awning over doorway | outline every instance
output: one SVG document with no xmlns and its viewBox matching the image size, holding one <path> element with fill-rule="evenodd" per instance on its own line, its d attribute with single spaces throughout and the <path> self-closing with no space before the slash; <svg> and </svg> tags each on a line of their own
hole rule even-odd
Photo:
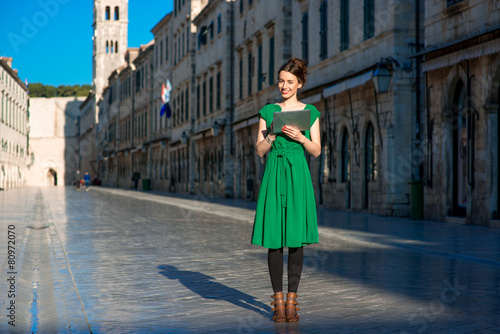
<svg viewBox="0 0 500 334">
<path fill-rule="evenodd" d="M 496 39 L 487 42 L 472 46 L 462 50 L 447 54 L 442 56 L 422 63 L 422 71 L 425 72 L 434 70 L 454 65 L 464 60 L 477 58 L 483 56 L 494 54 L 500 52 L 500 40 Z"/>
<path fill-rule="evenodd" d="M 372 78 L 373 71 L 369 71 L 360 75 L 343 81 L 339 83 L 324 89 L 323 92 L 323 97 L 326 98 L 340 93 L 358 86 L 360 86 L 371 80 Z"/>
</svg>

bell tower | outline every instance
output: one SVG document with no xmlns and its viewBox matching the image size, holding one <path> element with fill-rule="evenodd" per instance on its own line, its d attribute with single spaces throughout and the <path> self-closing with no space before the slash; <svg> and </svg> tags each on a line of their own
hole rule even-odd
<svg viewBox="0 0 500 334">
<path fill-rule="evenodd" d="M 101 99 L 103 90 L 107 84 L 108 77 L 113 71 L 125 63 L 124 56 L 127 49 L 128 19 L 128 0 L 94 0 L 93 23 L 93 76 L 92 85 L 96 100 L 96 104 Z"/>
</svg>

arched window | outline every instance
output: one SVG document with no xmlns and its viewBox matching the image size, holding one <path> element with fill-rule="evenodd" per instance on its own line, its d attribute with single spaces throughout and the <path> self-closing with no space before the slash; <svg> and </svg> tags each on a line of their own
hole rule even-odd
<svg viewBox="0 0 500 334">
<path fill-rule="evenodd" d="M 342 182 L 349 182 L 350 180 L 350 163 L 349 142 L 349 135 L 346 128 L 345 128 L 342 140 L 341 155 L 342 160 L 341 179 Z"/>
<path fill-rule="evenodd" d="M 110 20 L 110 8 L 108 5 L 105 9 L 105 20 Z"/>
<path fill-rule="evenodd" d="M 115 7 L 114 14 L 114 20 L 119 20 L 119 7 L 117 7 L 119 6 Z"/>
<path fill-rule="evenodd" d="M 118 41 L 116 41 L 115 44 L 115 53 L 118 53 Z"/>
<path fill-rule="evenodd" d="M 106 53 L 109 53 L 109 41 L 106 41 Z"/>
<path fill-rule="evenodd" d="M 111 41 L 110 46 L 110 53 L 114 53 L 114 45 L 113 41 Z"/>
</svg>

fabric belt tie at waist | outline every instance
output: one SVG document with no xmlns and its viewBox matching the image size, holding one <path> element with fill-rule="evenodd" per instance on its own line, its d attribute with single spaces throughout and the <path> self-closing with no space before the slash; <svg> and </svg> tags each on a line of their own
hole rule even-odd
<svg viewBox="0 0 500 334">
<path fill-rule="evenodd" d="M 292 163 L 289 156 L 291 154 L 296 154 L 305 152 L 301 148 L 294 150 L 289 149 L 285 150 L 281 149 L 274 149 L 274 147 L 270 153 L 275 155 L 278 159 L 277 164 L 278 168 L 277 175 L 279 179 L 278 182 L 279 187 L 278 192 L 281 197 L 281 206 L 286 208 L 287 204 L 287 177 L 289 174 L 291 178 L 291 171 Z"/>
</svg>

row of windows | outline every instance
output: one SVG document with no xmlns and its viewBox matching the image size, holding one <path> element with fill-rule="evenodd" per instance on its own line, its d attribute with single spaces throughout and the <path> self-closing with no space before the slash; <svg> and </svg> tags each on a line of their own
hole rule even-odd
<svg viewBox="0 0 500 334">
<path fill-rule="evenodd" d="M 146 87 L 148 82 L 147 79 L 147 65 L 144 65 L 139 68 L 136 71 L 135 76 L 136 74 L 135 91 L 138 92 L 139 92 Z"/>
<path fill-rule="evenodd" d="M 182 59 L 183 59 L 185 55 L 189 52 L 189 41 L 190 29 L 188 24 L 186 31 L 182 31 L 182 33 L 177 34 L 177 37 L 174 42 L 174 66 Z M 168 56 L 167 54 L 167 58 L 168 60 Z"/>
<path fill-rule="evenodd" d="M 186 122 L 189 118 L 189 88 L 187 87 L 184 89 L 176 90 L 176 92 L 171 94 L 169 105 L 171 109 L 172 117 L 172 121 L 174 125 L 178 125 Z M 162 103 L 159 101 L 155 101 L 153 106 L 154 110 L 152 115 L 153 119 L 153 131 L 156 131 L 166 127 L 167 125 L 167 118 L 164 116 L 160 118 L 160 110 L 162 107 Z"/>
<path fill-rule="evenodd" d="M 174 55 L 173 53 L 174 59 L 173 58 L 174 67 L 189 51 L 189 40 L 190 30 L 189 25 L 186 29 L 179 33 L 174 37 L 174 43 L 173 47 Z M 155 67 L 161 66 L 164 60 L 167 61 L 169 60 L 169 39 L 167 35 L 164 40 L 160 39 L 157 39 L 155 45 Z"/>
<path fill-rule="evenodd" d="M 172 109 L 173 107 L 172 114 L 173 124 L 178 125 L 188 121 L 189 117 L 189 90 L 187 86 L 184 90 L 177 91 L 172 100 Z"/>
<path fill-rule="evenodd" d="M 9 89 L 13 89 L 13 93 L 14 93 L 19 97 L 21 101 L 25 101 L 27 98 L 27 94 L 22 94 L 25 92 L 19 85 L 15 79 L 14 79 L 9 75 L 1 68 L 0 69 L 0 82 L 5 82 L 5 84 Z"/>
<path fill-rule="evenodd" d="M 134 115 L 134 122 L 132 123 L 132 117 L 125 118 L 127 119 L 121 121 L 119 127 L 119 137 L 122 142 L 126 142 L 132 140 L 132 134 L 136 138 L 143 138 L 147 136 L 147 118 L 148 120 L 147 114 L 147 110 L 145 111 L 141 111 Z M 110 126 L 109 132 L 116 130 Z"/>
<path fill-rule="evenodd" d="M 214 38 L 214 21 L 211 21 L 209 25 L 207 26 L 202 26 L 199 28 L 198 37 L 198 44 L 197 49 L 200 50 L 201 46 L 206 45 L 208 41 L 209 40 L 213 40 Z M 222 15 L 218 13 L 217 20 L 217 32 L 216 30 L 217 35 L 221 34 L 222 30 Z"/>
<path fill-rule="evenodd" d="M 2 92 L 1 103 L 0 109 L 1 109 L 0 117 L 0 121 L 8 126 L 9 126 L 22 134 L 26 134 L 26 129 L 27 117 L 26 113 L 22 111 L 22 109 L 17 106 L 16 103 Z"/>
<path fill-rule="evenodd" d="M 319 58 L 323 60 L 328 58 L 328 0 L 323 0 L 320 5 L 319 9 L 320 13 L 319 27 L 320 43 Z M 340 43 L 339 47 L 340 51 L 348 50 L 349 46 L 349 0 L 340 0 Z M 375 9 L 374 4 L 374 0 L 363 0 L 363 36 L 364 40 L 371 39 L 374 35 L 374 13 Z M 307 63 L 309 59 L 309 13 L 306 12 L 302 14 L 301 25 L 302 23 L 302 39 L 301 43 L 302 47 L 302 57 Z"/>
<path fill-rule="evenodd" d="M 105 20 L 111 20 L 111 8 L 108 6 L 106 6 L 105 11 Z M 117 5 L 114 9 L 114 20 L 119 20 L 119 8 Z"/>
<path fill-rule="evenodd" d="M 203 116 L 205 116 L 214 112 L 221 109 L 222 97 L 221 84 L 221 73 L 219 70 L 215 76 L 215 86 L 214 83 L 214 75 L 208 77 L 203 81 L 198 83 L 196 90 L 197 105 L 196 106 L 196 114 L 198 119 Z"/>
<path fill-rule="evenodd" d="M 25 151 L 24 147 L 21 146 L 11 142 L 6 139 L 2 138 L 1 147 L 2 150 L 8 153 L 11 153 L 17 155 L 24 156 Z"/>
<path fill-rule="evenodd" d="M 267 66 L 267 73 L 264 72 L 263 49 L 262 43 L 257 46 L 257 69 L 255 74 L 255 69 L 253 52 L 251 49 L 247 54 L 246 61 L 246 65 L 244 68 L 244 57 L 240 55 L 238 68 L 239 76 L 239 85 L 238 96 L 240 100 L 243 99 L 243 85 L 245 72 L 247 76 L 247 96 L 251 96 L 253 93 L 253 80 L 255 77 L 256 81 L 257 91 L 259 91 L 263 88 L 263 84 L 267 79 L 269 87 L 274 84 L 275 76 L 275 64 L 274 60 L 275 56 L 275 39 L 272 35 L 269 40 L 268 49 L 267 47 L 269 59 Z"/>
<path fill-rule="evenodd" d="M 131 140 L 131 128 L 130 124 L 131 124 L 130 118 L 126 118 L 128 119 L 122 120 L 120 126 L 120 138 L 121 140 L 126 142 Z"/>
<path fill-rule="evenodd" d="M 197 118 L 211 114 L 222 108 L 222 83 L 221 72 L 219 71 L 215 75 L 208 77 L 203 81 L 198 83 L 196 90 L 196 112 Z M 190 100 L 189 87 L 184 88 L 176 91 L 171 98 L 170 106 L 172 109 L 172 121 L 174 126 L 182 124 L 189 120 L 189 102 Z M 161 104 L 155 101 L 155 105 L 154 120 L 154 131 L 158 130 L 166 126 L 166 121 L 162 121 L 162 118 L 159 117 L 159 108 L 161 108 Z"/>
<path fill-rule="evenodd" d="M 185 0 L 174 0 L 174 15 L 177 16 L 177 13 L 180 12 L 181 8 L 182 7 L 180 6 L 185 4 Z"/>
<path fill-rule="evenodd" d="M 148 116 L 147 118 L 148 115 L 146 111 L 143 111 L 136 115 L 134 115 L 135 119 L 134 134 L 136 139 L 137 138 L 143 138 L 147 136 L 147 128 L 148 120 L 147 122 Z"/>
<path fill-rule="evenodd" d="M 118 53 L 118 41 L 106 41 L 106 53 L 112 53 L 110 54 L 117 53 Z"/>
<path fill-rule="evenodd" d="M 242 14 L 243 14 L 245 7 L 245 2 L 249 1 L 248 2 L 248 7 L 252 6 L 253 2 L 253 0 L 240 0 L 239 7 L 239 13 Z"/>
<path fill-rule="evenodd" d="M 173 51 L 173 65 L 175 66 L 189 51 L 189 37 L 191 33 L 189 25 L 183 31 L 178 33 L 174 38 Z M 169 40 L 167 35 L 164 40 L 158 38 L 155 44 L 155 67 L 161 66 L 164 60 L 168 62 L 169 56 Z M 199 27 L 197 48 L 199 50 L 201 46 L 206 44 L 208 40 L 213 40 L 214 36 L 214 22 L 213 21 L 207 26 L 203 26 Z M 216 33 L 219 34 L 222 32 L 222 16 L 220 13 L 217 18 L 217 24 Z"/>
<path fill-rule="evenodd" d="M 132 94 L 132 90 L 131 79 L 129 75 L 126 79 L 121 82 L 120 81 L 121 93 L 120 100 L 124 100 L 131 96 Z"/>
</svg>

